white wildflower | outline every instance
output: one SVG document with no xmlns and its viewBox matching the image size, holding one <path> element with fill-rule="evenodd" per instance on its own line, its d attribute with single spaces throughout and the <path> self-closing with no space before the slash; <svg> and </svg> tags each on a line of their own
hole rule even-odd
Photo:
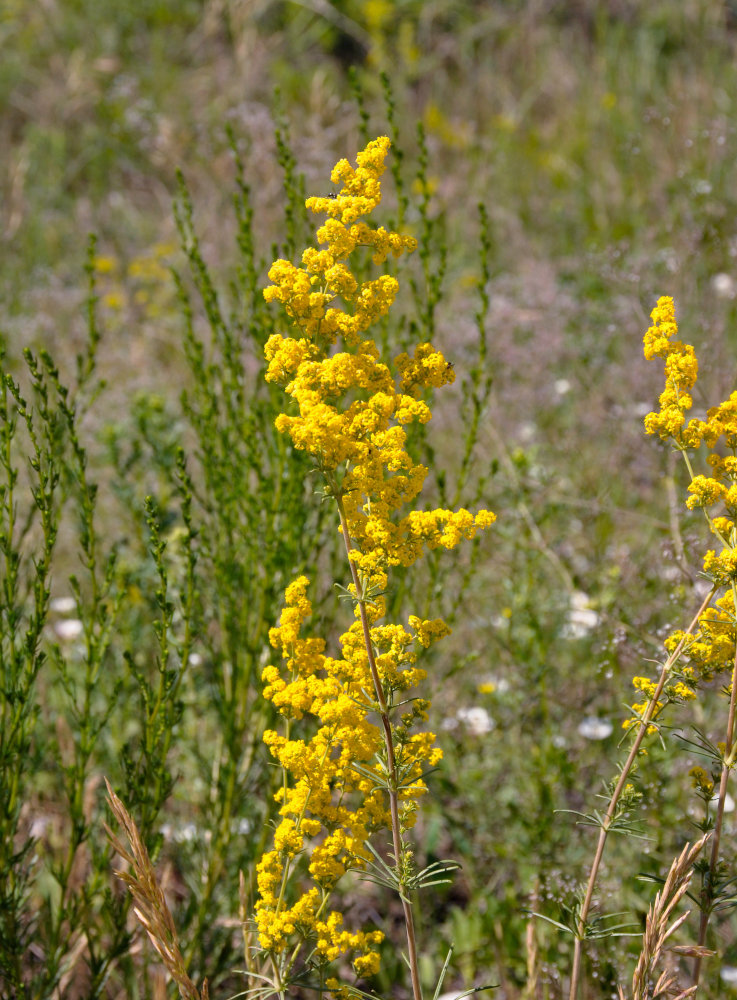
<svg viewBox="0 0 737 1000">
<path fill-rule="evenodd" d="M 64 641 L 71 641 L 77 638 L 82 634 L 84 626 L 81 620 L 72 618 L 67 618 L 54 623 L 53 628 L 58 638 Z"/>
<path fill-rule="evenodd" d="M 583 718 L 578 727 L 578 733 L 585 738 L 591 740 L 603 740 L 609 737 L 613 731 L 613 725 L 609 720 L 593 716 Z"/>
<path fill-rule="evenodd" d="M 479 706 L 475 706 L 470 708 L 462 708 L 458 710 L 457 715 L 458 720 L 465 724 L 466 728 L 474 735 L 478 736 L 485 735 L 492 731 L 495 726 L 495 722 L 486 709 Z"/>
<path fill-rule="evenodd" d="M 77 610 L 77 603 L 75 598 L 71 596 L 58 597 L 50 601 L 49 607 L 52 612 L 62 615 L 69 615 Z"/>
<path fill-rule="evenodd" d="M 599 624 L 599 615 L 590 605 L 590 597 L 581 591 L 575 591 L 571 597 L 571 602 L 567 622 L 562 633 L 569 638 L 582 638 Z"/>
<path fill-rule="evenodd" d="M 718 298 L 733 299 L 737 296 L 737 281 L 729 274 L 722 272 L 713 276 L 710 281 L 711 287 L 714 293 Z"/>
</svg>

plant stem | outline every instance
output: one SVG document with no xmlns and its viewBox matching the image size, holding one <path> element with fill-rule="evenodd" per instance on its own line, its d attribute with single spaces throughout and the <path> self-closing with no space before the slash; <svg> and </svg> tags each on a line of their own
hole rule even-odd
<svg viewBox="0 0 737 1000">
<path fill-rule="evenodd" d="M 366 608 L 358 573 L 354 562 L 351 558 L 351 552 L 353 548 L 342 498 L 339 493 L 335 497 L 337 503 L 344 542 L 353 582 L 356 592 L 368 661 L 375 689 L 384 736 L 387 755 L 387 767 L 389 774 L 389 797 L 395 869 L 399 876 L 402 852 L 397 773 L 392 731 L 385 694 L 378 671 L 374 654 Z M 409 960 L 414 1000 L 422 1000 L 422 994 L 419 975 L 416 939 L 411 902 L 401 894 L 405 922 Z"/>
<path fill-rule="evenodd" d="M 717 808 L 708 869 L 704 876 L 701 894 L 701 910 L 698 941 L 699 947 L 704 947 L 714 894 L 714 883 L 717 869 L 725 803 L 730 772 L 734 762 L 733 746 L 735 725 L 735 718 L 737 711 L 737 650 L 736 648 L 733 666 L 724 755 L 721 773 Z M 692 985 L 697 986 L 699 982 L 703 955 L 697 954 L 694 961 Z M 737 589 L 733 582 L 732 591 L 735 601 L 735 608 L 737 608 Z"/>
<path fill-rule="evenodd" d="M 585 897 L 580 911 L 577 925 L 570 985 L 569 1000 L 577 1000 L 580 976 L 587 917 L 592 904 L 595 887 L 610 827 L 615 815 L 617 805 L 654 714 L 659 699 L 671 671 L 681 654 L 687 637 L 698 624 L 700 618 L 713 597 L 717 588 L 713 587 L 706 597 L 678 645 L 663 666 L 657 686 L 639 723 L 639 728 L 612 795 L 600 829 L 596 850 L 589 876 Z"/>
</svg>

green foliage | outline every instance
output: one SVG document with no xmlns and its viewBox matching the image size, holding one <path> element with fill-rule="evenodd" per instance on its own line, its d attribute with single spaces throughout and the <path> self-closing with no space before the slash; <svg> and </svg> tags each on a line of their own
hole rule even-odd
<svg viewBox="0 0 737 1000">
<path fill-rule="evenodd" d="M 417 338 L 435 338 L 457 370 L 457 386 L 434 416 L 432 442 L 417 434 L 410 446 L 429 468 L 426 505 L 488 505 L 501 514 L 494 537 L 454 562 L 435 552 L 420 574 L 400 576 L 390 610 L 431 608 L 454 623 L 455 635 L 431 669 L 429 694 L 445 757 L 418 822 L 421 871 L 450 856 L 463 864 L 452 884 L 436 886 L 419 932 L 436 950 L 422 958 L 427 992 L 455 941 L 443 991 L 499 981 L 509 996 L 561 997 L 574 940 L 529 912 L 570 925 L 597 831 L 576 820 L 594 814 L 613 774 L 630 677 L 660 653 L 665 626 L 690 612 L 703 538 L 697 517 L 682 510 L 685 481 L 665 450 L 643 441 L 640 417 L 660 388 L 637 354 L 646 314 L 658 293 L 671 291 L 682 304 L 681 323 L 703 342 L 701 405 L 732 390 L 737 331 L 733 164 L 737 156 L 733 5 L 663 0 L 650 4 L 364 3 L 239 5 L 165 2 L 41 4 L 12 0 L 0 12 L 3 238 L 0 278 L 4 353 L 0 414 L 0 661 L 0 993 L 24 998 L 159 996 L 159 968 L 132 938 L 134 925 L 103 832 L 102 778 L 107 775 L 125 802 L 168 885 L 190 972 L 224 996 L 242 989 L 238 870 L 249 871 L 267 839 L 274 777 L 259 743 L 270 712 L 257 695 L 285 582 L 339 557 L 324 506 L 304 501 L 316 485 L 307 465 L 272 428 L 280 404 L 262 378 L 261 348 L 276 322 L 260 296 L 273 246 L 288 257 L 304 242 L 303 196 L 325 165 L 382 131 L 394 139 L 386 223 L 416 234 L 422 247 L 383 339 L 398 351 Z M 687 771 L 722 739 L 716 696 L 699 708 L 698 731 L 664 729 L 637 774 L 636 838 L 612 838 L 593 921 L 624 909 L 642 921 L 652 895 L 634 876 L 662 877 L 692 822 L 708 825 L 714 815 L 691 789 Z M 712 939 L 721 957 L 705 962 L 704 996 L 733 996 L 718 963 L 735 966 L 731 838 L 725 837 L 726 870 L 717 869 Z M 591 947 L 586 997 L 599 999 L 629 980 L 636 942 L 608 937 Z M 376 991 L 401 994 L 405 966 L 390 934 Z M 331 591 L 313 595 L 325 634 L 336 637 L 345 614 Z M 348 904 L 380 911 L 386 899 L 380 887 L 364 886 Z M 182 250 L 159 255 L 155 242 L 170 240 L 173 196 Z M 268 109 L 278 86 L 282 110 L 275 129 Z M 596 739 L 578 730 L 590 718 L 603 724 Z M 111 276 L 94 264 L 98 253 L 117 262 Z M 130 263 L 156 260 L 145 276 L 130 274 Z M 82 274 L 89 228 L 100 233 Z"/>
</svg>

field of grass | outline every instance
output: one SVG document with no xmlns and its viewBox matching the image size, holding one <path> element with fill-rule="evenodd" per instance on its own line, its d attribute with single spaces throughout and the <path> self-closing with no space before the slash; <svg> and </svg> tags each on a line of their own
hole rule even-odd
<svg viewBox="0 0 737 1000">
<path fill-rule="evenodd" d="M 429 425 L 409 431 L 409 451 L 431 470 L 417 506 L 494 510 L 498 523 L 471 543 L 396 572 L 389 585 L 389 620 L 443 616 L 454 633 L 425 655 L 429 723 L 445 756 L 429 778 L 413 833 L 417 865 L 458 861 L 451 883 L 424 890 L 416 917 L 420 979 L 428 1000 L 452 944 L 443 994 L 494 984 L 498 1000 L 554 1000 L 569 996 L 573 930 L 599 832 L 581 817 L 603 810 L 626 753 L 633 676 L 657 677 L 666 636 L 691 622 L 710 586 L 700 569 L 713 542 L 701 511 L 685 507 L 689 477 L 681 456 L 642 427 L 663 388 L 662 365 L 644 360 L 641 341 L 659 295 L 674 296 L 680 334 L 700 359 L 692 413 L 701 418 L 735 389 L 737 370 L 737 7 L 717 0 L 491 0 L 383 0 L 283 3 L 260 0 L 6 0 L 0 11 L 0 342 L 5 377 L 0 438 L 0 698 L 0 996 L 14 999 L 159 998 L 177 993 L 135 919 L 103 824 L 115 825 L 105 798 L 105 777 L 130 812 L 157 867 L 190 977 L 223 999 L 254 985 L 241 971 L 254 938 L 255 865 L 271 844 L 280 776 L 261 740 L 277 716 L 260 683 L 288 583 L 303 573 L 312 580 L 313 631 L 334 646 L 353 616 L 332 585 L 349 583 L 333 510 L 319 500 L 311 461 L 273 428 L 285 396 L 264 378 L 263 347 L 273 333 L 287 334 L 284 315 L 261 295 L 274 258 L 298 259 L 315 238 L 304 197 L 331 194 L 330 169 L 382 134 L 393 139 L 375 223 L 417 238 L 418 252 L 386 266 L 399 282 L 398 302 L 372 333 L 388 358 L 430 340 L 453 366 L 456 381 L 438 390 Z M 724 742 L 730 677 L 721 672 L 669 715 L 637 763 L 626 835 L 610 838 L 597 883 L 579 997 L 597 1000 L 630 991 L 648 909 L 675 856 L 714 822 L 716 810 L 688 773 L 710 763 L 699 744 Z M 698 997 L 737 997 L 735 801 L 722 794 L 719 891 L 709 923 Z M 400 902 L 387 888 L 354 878 L 341 895 L 346 925 L 382 928 L 380 973 L 358 984 L 373 996 L 411 998 Z M 692 914 L 673 938 L 681 946 L 697 941 L 708 846 L 692 883 Z M 670 953 L 685 989 L 695 958 Z M 626 924 L 624 935 L 602 933 L 608 924 Z"/>
</svg>

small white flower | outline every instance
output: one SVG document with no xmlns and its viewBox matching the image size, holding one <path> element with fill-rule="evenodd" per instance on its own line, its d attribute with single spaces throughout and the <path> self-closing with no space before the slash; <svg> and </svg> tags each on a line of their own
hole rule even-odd
<svg viewBox="0 0 737 1000">
<path fill-rule="evenodd" d="M 652 411 L 653 407 L 652 402 L 647 402 L 639 401 L 632 404 L 631 409 L 632 414 L 639 418 L 643 418 Z"/>
<path fill-rule="evenodd" d="M 200 666 L 202 662 L 202 656 L 198 653 L 194 652 L 189 655 L 189 664 L 194 667 Z"/>
<path fill-rule="evenodd" d="M 591 716 L 584 718 L 578 727 L 578 733 L 585 738 L 591 740 L 603 740 L 609 737 L 613 731 L 613 725 L 609 720 Z"/>
<path fill-rule="evenodd" d="M 68 619 L 63 619 L 53 624 L 53 628 L 58 638 L 64 641 L 71 641 L 79 637 L 83 631 L 83 624 L 81 620 L 70 618 Z"/>
<path fill-rule="evenodd" d="M 720 971 L 720 978 L 726 983 L 733 985 L 737 985 L 737 967 L 724 965 Z"/>
<path fill-rule="evenodd" d="M 519 426 L 518 433 L 520 441 L 524 443 L 529 443 L 533 441 L 536 435 L 537 430 L 536 425 L 532 422 L 528 421 L 523 423 Z"/>
<path fill-rule="evenodd" d="M 737 295 L 737 281 L 729 274 L 723 272 L 717 274 L 712 277 L 710 283 L 713 291 L 717 297 L 727 299 L 734 299 Z"/>
<path fill-rule="evenodd" d="M 674 248 L 670 247 L 665 247 L 656 253 L 656 261 L 663 264 L 668 272 L 675 273 L 679 270 L 679 263 L 678 256 Z"/>
<path fill-rule="evenodd" d="M 560 397 L 566 395 L 572 388 L 570 381 L 564 378 L 555 379 L 554 385 L 555 391 Z"/>
<path fill-rule="evenodd" d="M 599 624 L 599 614 L 589 606 L 590 598 L 584 593 L 576 590 L 571 597 L 571 604 L 567 622 L 562 633 L 568 638 L 582 638 Z"/>
<path fill-rule="evenodd" d="M 462 708 L 458 710 L 457 715 L 458 720 L 464 723 L 469 731 L 474 735 L 479 736 L 485 735 L 492 731 L 495 726 L 495 722 L 486 709 L 479 706 L 475 706 L 470 708 Z"/>
<path fill-rule="evenodd" d="M 169 822 L 162 824 L 159 830 L 165 840 L 180 843 L 191 842 L 197 839 L 201 836 L 200 832 L 195 824 L 191 822 L 179 825 L 175 825 Z M 207 837 L 207 832 L 204 836 Z"/>
<path fill-rule="evenodd" d="M 724 812 L 729 813 L 733 812 L 735 808 L 735 801 L 728 791 L 725 796 L 724 805 Z M 713 802 L 716 808 L 719 798 L 718 791 L 712 798 L 712 804 Z"/>
<path fill-rule="evenodd" d="M 50 824 L 50 817 L 46 815 L 42 815 L 34 818 L 30 826 L 29 835 L 31 839 L 39 839 L 43 837 L 47 828 Z"/>
<path fill-rule="evenodd" d="M 692 189 L 695 195 L 709 195 L 712 191 L 712 185 L 707 179 L 699 179 L 693 183 Z"/>
<path fill-rule="evenodd" d="M 77 610 L 77 603 L 74 597 L 68 596 L 54 598 L 50 603 L 49 607 L 52 612 L 62 615 L 69 615 Z"/>
</svg>

